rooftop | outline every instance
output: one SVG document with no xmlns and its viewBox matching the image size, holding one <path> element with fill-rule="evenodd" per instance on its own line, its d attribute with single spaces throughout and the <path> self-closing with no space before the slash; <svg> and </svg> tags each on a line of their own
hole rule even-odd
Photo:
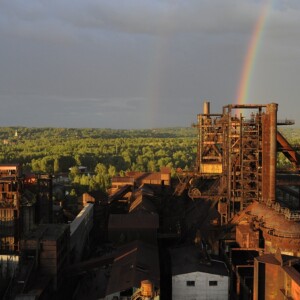
<svg viewBox="0 0 300 300">
<path fill-rule="evenodd" d="M 67 224 L 40 224 L 35 230 L 28 233 L 25 238 L 27 240 L 56 240 L 61 237 L 62 234 L 71 227 Z"/>
<path fill-rule="evenodd" d="M 159 261 L 158 254 L 158 247 L 139 241 L 135 241 L 119 248 L 118 254 L 114 260 L 106 292 L 106 296 L 119 291 L 123 291 L 133 287 L 139 288 L 142 280 L 149 280 L 157 287 L 159 287 L 160 281 Z"/>
<path fill-rule="evenodd" d="M 150 198 L 154 196 L 154 193 L 152 189 L 147 185 L 142 185 L 133 195 L 133 200 L 130 205 L 129 210 L 129 212 L 139 211 L 141 210 L 146 212 L 153 213 L 157 211 L 157 210 Z"/>
<path fill-rule="evenodd" d="M 108 228 L 111 229 L 141 229 L 139 228 L 148 229 L 155 229 L 159 228 L 159 218 L 158 214 L 155 213 L 151 214 L 139 213 L 136 213 L 132 214 L 111 214 L 109 217 L 109 221 Z"/>
<path fill-rule="evenodd" d="M 172 275 L 189 274 L 187 273 L 199 272 L 219 275 L 224 276 L 229 276 L 228 271 L 224 262 L 216 259 L 208 259 L 201 250 L 200 247 L 196 247 L 195 245 L 187 245 L 189 246 L 184 246 L 176 248 L 172 248 L 170 251 L 171 255 L 172 267 Z"/>
</svg>

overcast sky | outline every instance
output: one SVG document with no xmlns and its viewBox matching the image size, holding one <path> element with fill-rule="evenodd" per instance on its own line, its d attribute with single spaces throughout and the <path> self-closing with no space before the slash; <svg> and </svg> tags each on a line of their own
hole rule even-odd
<svg viewBox="0 0 300 300">
<path fill-rule="evenodd" d="M 219 113 L 224 105 L 236 102 L 236 96 L 247 48 L 256 22 L 263 8 L 265 0 L 0 0 L 0 126 L 27 126 L 121 128 L 143 128 L 187 126 L 196 121 L 196 114 L 202 112 L 202 102 L 210 99 L 212 112 Z M 300 81 L 300 0 L 274 0 L 270 7 L 255 62 L 248 103 L 264 103 L 275 102 L 279 104 L 279 118 L 294 119 L 300 128 L 300 107 L 299 103 Z"/>
</svg>

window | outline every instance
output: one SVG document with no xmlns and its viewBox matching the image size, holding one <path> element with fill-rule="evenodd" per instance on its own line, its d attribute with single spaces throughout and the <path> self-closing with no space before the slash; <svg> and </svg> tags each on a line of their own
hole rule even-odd
<svg viewBox="0 0 300 300">
<path fill-rule="evenodd" d="M 186 285 L 189 286 L 195 286 L 195 281 L 186 281 Z"/>
<path fill-rule="evenodd" d="M 209 286 L 217 286 L 218 285 L 218 281 L 209 281 Z"/>
</svg>

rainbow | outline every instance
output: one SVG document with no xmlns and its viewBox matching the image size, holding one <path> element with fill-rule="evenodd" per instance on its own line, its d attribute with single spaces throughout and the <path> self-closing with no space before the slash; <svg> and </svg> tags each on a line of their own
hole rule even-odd
<svg viewBox="0 0 300 300">
<path fill-rule="evenodd" d="M 238 104 L 243 104 L 247 103 L 249 91 L 257 54 L 262 37 L 268 14 L 272 5 L 272 0 L 266 0 L 256 23 L 255 24 L 249 44 L 247 50 L 243 65 L 239 84 L 236 95 L 236 100 Z"/>
</svg>

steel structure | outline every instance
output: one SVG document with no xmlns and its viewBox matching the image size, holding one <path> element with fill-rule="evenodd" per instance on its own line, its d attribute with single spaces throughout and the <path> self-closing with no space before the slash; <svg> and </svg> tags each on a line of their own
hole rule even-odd
<svg viewBox="0 0 300 300">
<path fill-rule="evenodd" d="M 0 170 L 0 254 L 7 254 L 17 252 L 19 249 L 20 225 L 20 215 L 21 217 L 20 209 L 21 207 L 20 198 L 22 187 L 21 182 L 19 178 L 20 174 L 20 166 L 16 164 L 14 165 L 1 165 Z"/>
<path fill-rule="evenodd" d="M 210 113 L 210 102 L 204 102 L 203 114 L 198 114 L 197 118 L 198 140 L 198 150 L 195 170 L 185 175 L 176 191 L 178 195 L 188 186 L 190 198 L 208 198 L 218 204 L 218 210 L 221 216 L 221 223 L 226 224 L 238 213 L 246 208 L 255 201 L 264 203 L 270 206 L 275 203 L 276 193 L 276 171 L 277 149 L 283 152 L 295 166 L 299 166 L 299 156 L 282 135 L 277 130 L 277 113 L 278 105 L 274 103 L 264 105 L 249 104 L 245 105 L 235 104 L 224 106 L 222 113 L 214 114 Z M 282 125 L 294 124 L 287 120 L 278 122 Z"/>
<path fill-rule="evenodd" d="M 0 167 L 0 254 L 15 254 L 19 253 L 19 244 L 21 236 L 32 228 L 34 224 L 43 223 L 52 223 L 52 177 L 48 175 L 35 175 L 29 179 L 22 175 L 20 164 L 1 164 Z"/>
<path fill-rule="evenodd" d="M 253 264 L 253 258 L 262 253 L 275 255 L 282 254 L 300 258 L 300 178 L 299 174 L 300 166 L 300 156 L 297 152 L 297 148 L 293 147 L 277 129 L 277 125 L 290 125 L 294 122 L 289 120 L 282 121 L 277 120 L 278 105 L 274 103 L 263 105 L 238 105 L 234 104 L 224 106 L 221 114 L 211 114 L 209 102 L 205 102 L 203 112 L 197 116 L 198 144 L 196 165 L 195 170 L 181 174 L 180 182 L 174 193 L 178 195 L 188 188 L 188 195 L 193 199 L 197 200 L 208 219 L 214 208 L 219 211 L 220 226 L 217 234 L 211 232 L 211 237 L 207 238 L 206 230 L 202 227 L 202 235 L 209 240 L 212 249 L 218 249 L 227 260 L 231 273 L 231 285 L 230 289 L 231 299 L 251 299 L 254 288 L 252 283 L 253 273 L 257 271 Z M 277 152 L 282 152 L 293 166 L 286 170 L 277 170 Z M 272 286 L 271 290 L 274 294 L 282 290 L 282 285 Z M 265 287 L 266 278 L 260 278 L 260 286 Z M 201 228 L 203 221 L 201 218 L 197 224 L 197 228 Z M 299 287 L 293 287 L 293 292 Z"/>
</svg>

